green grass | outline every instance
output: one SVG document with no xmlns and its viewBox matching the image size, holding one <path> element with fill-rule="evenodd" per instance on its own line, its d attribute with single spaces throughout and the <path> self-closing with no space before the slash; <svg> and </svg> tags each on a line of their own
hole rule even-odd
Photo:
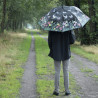
<svg viewBox="0 0 98 98">
<path fill-rule="evenodd" d="M 48 36 L 48 31 L 44 31 L 40 30 L 38 31 L 41 35 L 45 36 Z"/>
<path fill-rule="evenodd" d="M 2 60 L 0 63 L 0 98 L 18 98 L 19 96 L 19 91 L 21 86 L 20 81 L 21 78 L 23 74 L 24 70 L 22 67 L 26 61 L 28 56 L 30 46 L 31 42 L 31 36 L 27 35 L 25 37 L 23 36 L 19 37 L 21 36 L 18 36 L 14 35 L 16 36 L 11 36 L 11 40 L 9 39 L 11 42 L 12 43 L 8 42 L 6 45 L 7 48 L 8 46 L 8 49 L 4 49 L 4 52 L 2 49 L 2 53 L 4 53 L 0 55 L 2 55 L 2 58 L 0 59 L 3 59 L 3 55 L 4 55 L 5 59 L 4 63 Z M 8 44 L 10 43 L 10 45 L 7 46 L 7 44 Z M 10 34 L 13 35 L 13 34 L 14 33 Z"/>
<path fill-rule="evenodd" d="M 90 52 L 88 52 L 83 49 L 78 45 L 74 44 L 75 45 L 71 45 L 71 50 L 72 52 L 77 54 L 90 60 L 91 61 L 92 61 L 98 64 L 98 54 L 94 54 Z"/>
<path fill-rule="evenodd" d="M 37 34 L 36 35 L 36 31 L 33 31 L 33 34 L 35 38 L 35 43 L 36 59 L 36 69 L 37 67 L 36 73 L 38 77 L 37 84 L 36 82 L 37 88 L 37 93 L 39 94 L 40 98 L 53 98 L 56 97 L 52 95 L 54 88 L 54 74 L 55 74 L 54 70 L 55 72 L 54 68 L 53 59 L 52 59 L 49 57 L 48 56 L 49 50 L 47 42 Z M 76 82 L 72 74 L 70 72 L 69 74 L 69 79 L 70 83 L 69 88 L 72 93 L 71 97 L 72 96 L 75 96 L 72 98 L 80 98 L 77 93 L 81 93 L 79 92 L 80 88 L 76 83 Z M 61 68 L 60 81 L 60 96 L 59 98 L 64 95 L 64 85 L 63 72 Z"/>
<path fill-rule="evenodd" d="M 88 68 L 81 68 L 80 70 L 83 72 L 93 72 L 93 70 Z"/>
<path fill-rule="evenodd" d="M 38 79 L 36 85 L 37 83 L 37 92 L 39 93 L 40 97 L 41 98 L 53 97 L 51 95 L 51 93 L 52 89 L 53 91 L 53 80 L 48 80 L 48 81 L 44 79 Z"/>
<path fill-rule="evenodd" d="M 98 75 L 95 75 L 91 76 L 98 79 Z"/>
</svg>

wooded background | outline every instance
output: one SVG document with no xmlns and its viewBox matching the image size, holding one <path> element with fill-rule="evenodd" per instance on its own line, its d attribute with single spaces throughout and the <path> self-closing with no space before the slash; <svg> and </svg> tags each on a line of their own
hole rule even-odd
<svg viewBox="0 0 98 98">
<path fill-rule="evenodd" d="M 62 5 L 63 2 L 63 5 L 72 6 L 76 6 L 80 8 L 83 12 L 91 18 L 91 19 L 83 28 L 75 30 L 76 35 L 77 39 L 77 40 L 81 42 L 81 45 L 86 44 L 84 45 L 98 44 L 98 0 L 0 0 L 0 33 L 4 33 L 4 30 L 11 30 L 15 31 L 23 29 L 25 26 L 26 28 L 28 23 L 29 23 L 35 28 L 40 29 L 39 25 L 38 24 L 39 19 L 50 11 L 53 8 Z"/>
</svg>

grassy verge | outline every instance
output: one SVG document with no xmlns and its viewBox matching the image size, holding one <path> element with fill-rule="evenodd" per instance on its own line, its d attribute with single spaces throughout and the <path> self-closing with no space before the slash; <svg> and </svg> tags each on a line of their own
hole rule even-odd
<svg viewBox="0 0 98 98">
<path fill-rule="evenodd" d="M 38 33 L 44 36 L 48 36 L 48 31 L 37 30 L 39 31 L 36 32 L 40 32 Z"/>
<path fill-rule="evenodd" d="M 49 50 L 47 42 L 42 38 L 38 35 L 37 36 L 36 31 L 34 32 L 33 30 L 33 34 L 35 38 L 35 43 L 36 59 L 36 65 L 37 63 L 36 67 L 37 69 L 36 73 L 38 77 L 37 84 L 36 82 L 37 88 L 37 93 L 39 94 L 40 98 L 53 98 L 56 97 L 52 95 L 54 88 L 54 73 L 55 75 L 53 61 L 52 59 L 48 57 Z M 72 93 L 72 98 L 81 98 L 77 95 L 81 92 L 79 92 L 80 88 L 76 83 L 76 82 L 72 74 L 70 72 L 69 75 L 69 82 L 70 80 L 69 88 Z M 60 81 L 60 94 L 59 98 L 64 97 L 63 94 L 64 96 L 64 87 L 63 72 L 61 68 Z M 70 96 L 67 98 L 71 98 Z"/>
<path fill-rule="evenodd" d="M 16 33 L 12 32 L 7 32 L 6 34 L 0 35 L 0 98 L 14 98 L 18 97 L 19 93 L 19 90 L 21 86 L 20 83 L 20 78 L 21 78 L 24 71 L 22 67 L 26 61 L 28 56 L 30 46 L 31 42 L 31 36 L 30 36 L 26 33 L 14 32 Z"/>
<path fill-rule="evenodd" d="M 88 46 L 84 45 L 82 46 L 78 44 L 77 45 L 77 41 L 75 44 L 71 45 L 71 50 L 72 52 L 77 54 L 90 60 L 91 61 L 92 61 L 98 64 L 98 46 L 93 46 L 95 45 Z"/>
</svg>

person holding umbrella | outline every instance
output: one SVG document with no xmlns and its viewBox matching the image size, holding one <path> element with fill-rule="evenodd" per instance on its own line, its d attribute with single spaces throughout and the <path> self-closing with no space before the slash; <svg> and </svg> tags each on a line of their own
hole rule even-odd
<svg viewBox="0 0 98 98">
<path fill-rule="evenodd" d="M 48 30 L 49 31 L 48 34 L 48 44 L 50 49 L 50 53 L 47 55 L 50 56 L 52 59 L 53 57 L 54 62 L 55 72 L 55 82 L 54 80 L 55 88 L 53 94 L 55 95 L 59 95 L 59 80 L 60 78 L 61 60 L 63 64 L 64 83 L 65 91 L 65 95 L 69 95 L 72 93 L 69 90 L 69 75 L 68 68 L 70 61 L 71 53 L 70 48 L 70 44 L 74 44 L 75 40 L 75 36 L 74 29 L 80 28 L 84 26 L 89 20 L 90 18 L 86 15 L 78 8 L 74 6 L 58 6 L 60 7 L 56 7 L 51 10 L 50 11 L 50 12 L 40 19 L 39 24 L 44 30 Z"/>
<path fill-rule="evenodd" d="M 54 59 L 55 75 L 55 80 L 54 85 L 55 83 L 55 89 L 53 93 L 55 95 L 59 95 L 59 82 L 60 76 L 61 62 L 62 60 L 63 66 L 64 82 L 65 91 L 65 95 L 68 95 L 72 93 L 69 91 L 69 75 L 68 68 L 70 61 L 71 54 L 70 49 L 70 44 L 73 44 L 75 41 L 75 36 L 74 31 L 67 31 L 63 33 L 62 32 L 50 31 L 49 30 L 48 37 L 48 43 L 50 50 L 50 52 L 48 56 L 52 57 Z"/>
</svg>

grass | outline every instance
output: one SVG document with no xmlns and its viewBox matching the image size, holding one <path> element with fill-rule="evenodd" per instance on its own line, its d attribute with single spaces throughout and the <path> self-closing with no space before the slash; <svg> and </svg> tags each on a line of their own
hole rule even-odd
<svg viewBox="0 0 98 98">
<path fill-rule="evenodd" d="M 93 70 L 88 68 L 81 68 L 80 70 L 83 72 L 93 72 Z"/>
<path fill-rule="evenodd" d="M 44 36 L 48 36 L 48 31 L 46 31 L 38 30 L 39 33 Z"/>
<path fill-rule="evenodd" d="M 37 34 L 36 35 L 36 31 L 33 31 L 33 34 L 35 38 L 35 43 L 36 59 L 36 69 L 37 67 L 36 73 L 38 77 L 36 84 L 37 86 L 37 93 L 39 94 L 40 98 L 51 98 L 49 97 L 53 98 L 56 96 L 52 95 L 54 88 L 54 74 L 55 74 L 54 70 L 53 59 L 52 59 L 49 57 L 48 56 L 49 50 L 47 42 Z M 80 88 L 77 84 L 72 74 L 70 72 L 69 74 L 69 82 L 70 80 L 69 88 L 72 93 L 71 97 L 72 96 L 74 96 L 74 98 L 80 98 L 78 94 L 80 90 Z M 63 72 L 61 68 L 60 81 L 60 94 L 59 98 L 64 97 L 63 94 L 64 96 L 64 87 Z M 70 96 L 67 98 L 71 98 Z"/>
<path fill-rule="evenodd" d="M 93 77 L 98 79 L 98 75 L 93 75 Z"/>
<path fill-rule="evenodd" d="M 19 90 L 21 86 L 20 81 L 20 80 L 24 71 L 22 67 L 26 61 L 28 56 L 30 46 L 31 42 L 31 35 L 30 37 L 27 33 L 15 32 L 6 32 L 6 34 L 1 34 L 0 37 L 0 98 L 15 98 L 19 96 Z"/>
<path fill-rule="evenodd" d="M 98 64 L 98 46 L 96 45 L 97 46 L 92 45 L 88 46 L 84 45 L 82 46 L 78 44 L 77 45 L 77 41 L 75 44 L 71 45 L 71 50 L 72 52 L 77 54 L 90 60 L 91 61 L 92 61 Z"/>
</svg>

